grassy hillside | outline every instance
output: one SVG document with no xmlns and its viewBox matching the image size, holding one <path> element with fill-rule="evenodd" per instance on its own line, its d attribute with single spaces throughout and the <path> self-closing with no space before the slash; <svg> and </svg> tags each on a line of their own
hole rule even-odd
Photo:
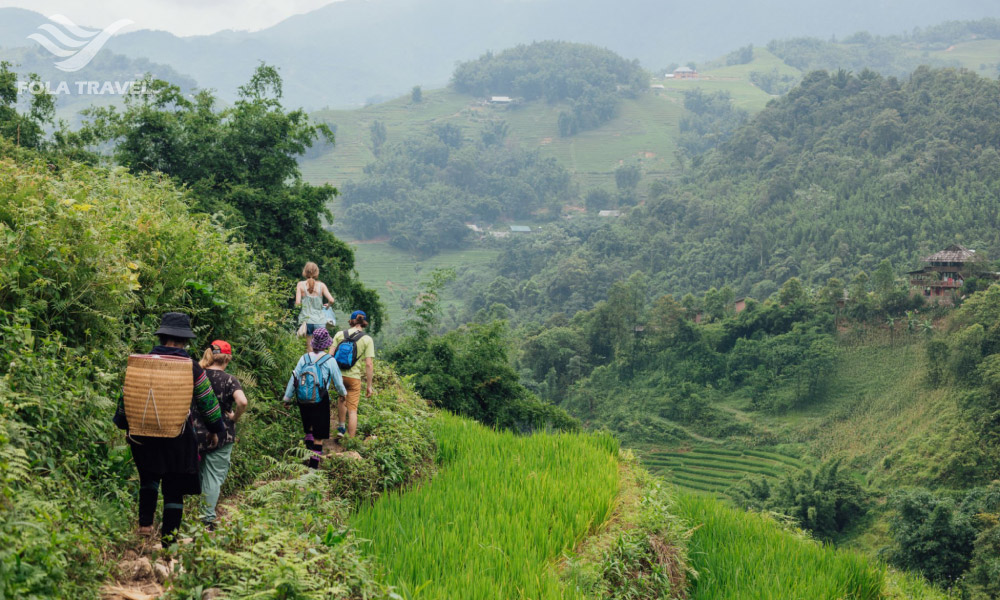
<svg viewBox="0 0 1000 600">
<path fill-rule="evenodd" d="M 396 329 L 406 316 L 406 307 L 410 306 L 421 289 L 421 285 L 435 268 L 453 268 L 459 271 L 483 267 L 493 260 L 499 250 L 494 248 L 479 247 L 460 251 L 444 251 L 428 258 L 416 257 L 385 242 L 354 244 L 356 256 L 356 267 L 366 285 L 377 291 L 381 300 L 387 306 L 391 329 Z M 442 298 L 445 321 L 450 324 L 453 316 L 458 307 L 452 293 L 446 291 Z M 337 311 L 349 311 L 351 307 L 339 306 Z"/>
<path fill-rule="evenodd" d="M 688 81 L 671 81 L 654 78 L 654 83 L 664 85 L 664 90 L 652 90 L 636 99 L 623 99 L 618 117 L 603 126 L 567 138 L 558 135 L 558 114 L 567 108 L 564 103 L 535 102 L 517 106 L 489 106 L 479 98 L 445 89 L 423 91 L 421 103 L 414 103 L 409 96 L 355 110 L 327 110 L 314 113 L 313 117 L 336 128 L 336 146 L 315 152 L 302 162 L 303 178 L 310 183 L 330 183 L 336 186 L 360 177 L 365 166 L 374 159 L 369 128 L 375 120 L 385 124 L 388 142 L 426 133 L 431 124 L 448 123 L 460 127 L 468 139 L 477 139 L 483 126 L 491 120 L 505 120 L 509 128 L 508 143 L 541 150 L 543 156 L 555 158 L 570 171 L 582 194 L 593 188 L 615 189 L 614 170 L 622 164 L 642 164 L 645 181 L 677 175 L 679 167 L 676 154 L 680 120 L 684 116 L 683 91 L 697 89 L 730 92 L 737 107 L 756 113 L 772 98 L 747 80 L 752 70 L 769 70 L 778 59 L 763 49 L 757 49 L 752 64 L 706 72 L 703 79 Z M 495 250 L 478 249 L 445 253 L 427 260 L 396 249 L 384 242 L 354 245 L 358 269 L 365 284 L 377 290 L 389 308 L 390 318 L 398 322 L 405 304 L 413 299 L 420 272 L 442 266 L 474 266 L 488 262 Z M 332 228 L 338 236 L 350 240 L 358 238 L 342 225 L 342 212 L 336 199 L 332 207 L 336 218 Z"/>
<path fill-rule="evenodd" d="M 624 161 L 641 161 L 647 178 L 672 174 L 677 167 L 674 151 L 679 122 L 684 113 L 682 92 L 691 89 L 730 92 L 737 107 L 756 113 L 771 97 L 749 82 L 749 71 L 770 70 L 777 59 L 765 50 L 758 48 L 753 62 L 739 67 L 705 72 L 702 79 L 687 81 L 669 81 L 654 77 L 654 84 L 665 85 L 665 90 L 652 90 L 636 99 L 623 101 L 618 117 L 601 127 L 570 137 L 561 137 L 558 132 L 558 114 L 567 107 L 562 103 L 549 104 L 541 101 L 511 106 L 483 105 L 483 98 L 458 93 L 449 88 L 423 91 L 421 103 L 413 103 L 409 96 L 355 110 L 327 110 L 314 113 L 313 118 L 336 126 L 337 145 L 323 155 L 305 160 L 301 169 L 309 182 L 340 185 L 361 173 L 364 166 L 373 159 L 369 127 L 376 119 L 386 125 L 388 141 L 424 134 L 430 124 L 447 122 L 461 127 L 468 138 L 476 138 L 483 124 L 491 120 L 505 119 L 510 127 L 509 142 L 531 148 L 541 148 L 544 155 L 554 157 L 573 172 L 582 187 L 613 186 L 613 171 Z"/>
<path fill-rule="evenodd" d="M 727 66 L 723 60 L 705 63 L 697 80 L 671 80 L 662 78 L 663 73 L 654 72 L 652 84 L 665 87 L 623 103 L 618 118 L 600 128 L 567 138 L 558 136 L 557 116 L 566 105 L 536 102 L 521 106 L 486 106 L 481 98 L 455 92 L 450 89 L 424 90 L 421 103 L 413 103 L 408 95 L 387 102 L 353 110 L 325 110 L 314 113 L 315 119 L 337 125 L 337 143 L 334 149 L 303 162 L 303 174 L 309 182 L 339 185 L 359 174 L 365 165 L 373 159 L 368 128 L 375 119 L 386 124 L 389 141 L 424 132 L 429 124 L 446 122 L 461 126 L 469 137 L 476 136 L 483 122 L 495 119 L 506 119 L 511 129 L 510 141 L 528 147 L 542 148 L 545 154 L 556 158 L 575 174 L 583 187 L 613 186 L 613 170 L 623 161 L 642 161 L 647 178 L 671 174 L 677 166 L 674 154 L 678 124 L 683 114 L 683 90 L 729 91 L 737 107 L 753 113 L 760 112 L 772 97 L 751 82 L 751 73 L 774 73 L 797 78 L 804 74 L 763 47 L 756 47 L 750 63 Z M 993 77 L 1000 66 L 1000 40 L 976 40 L 955 44 L 946 49 L 926 50 L 915 47 L 903 47 L 901 53 L 932 63 L 962 67 Z"/>
</svg>

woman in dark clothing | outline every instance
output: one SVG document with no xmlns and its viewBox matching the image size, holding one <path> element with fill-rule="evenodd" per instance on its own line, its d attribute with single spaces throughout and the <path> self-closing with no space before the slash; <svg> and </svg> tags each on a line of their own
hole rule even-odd
<svg viewBox="0 0 1000 600">
<path fill-rule="evenodd" d="M 187 359 L 191 364 L 193 389 L 190 412 L 180 434 L 175 437 L 156 437 L 133 435 L 127 437 L 139 475 L 140 484 L 139 499 L 139 534 L 151 534 L 158 495 L 162 488 L 164 502 L 161 535 L 164 545 L 171 541 L 182 520 L 184 495 L 200 495 L 198 443 L 191 414 L 197 412 L 210 432 L 209 439 L 212 446 L 218 445 L 218 435 L 225 434 L 225 426 L 219 404 L 203 368 L 187 354 L 185 348 L 195 336 L 191 329 L 189 317 L 181 313 L 165 313 L 156 334 L 161 342 L 149 354 Z M 130 430 L 123 397 L 119 403 L 113 420 L 120 429 Z"/>
</svg>

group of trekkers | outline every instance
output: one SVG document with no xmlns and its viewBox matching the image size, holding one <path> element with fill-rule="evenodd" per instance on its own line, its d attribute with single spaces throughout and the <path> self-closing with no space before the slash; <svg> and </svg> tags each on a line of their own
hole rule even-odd
<svg viewBox="0 0 1000 600">
<path fill-rule="evenodd" d="M 173 540 L 182 520 L 184 495 L 202 495 L 201 520 L 210 529 L 214 529 L 217 502 L 231 463 L 238 423 L 249 405 L 239 379 L 225 371 L 233 357 L 233 346 L 224 340 L 215 340 L 205 349 L 200 361 L 193 360 L 187 349 L 195 335 L 188 315 L 176 311 L 162 315 L 160 327 L 155 333 L 159 342 L 147 355 L 130 355 L 123 392 L 114 415 L 114 423 L 125 432 L 139 476 L 138 534 L 152 536 L 155 508 L 161 492 L 163 499 L 161 538 L 164 545 Z M 284 393 L 284 402 L 297 402 L 305 435 L 304 444 L 311 453 L 307 465 L 319 469 L 323 456 L 323 445 L 331 433 L 331 388 L 338 393 L 338 436 L 355 436 L 363 376 L 368 398 L 373 395 L 374 341 L 364 330 L 370 325 L 365 311 L 357 310 L 350 315 L 349 328 L 331 336 L 328 327 L 336 324 L 332 306 L 335 300 L 326 285 L 318 281 L 319 267 L 310 261 L 303 270 L 303 280 L 296 285 L 296 305 L 301 307 L 299 334 L 307 338 L 307 350 L 293 370 Z"/>
</svg>

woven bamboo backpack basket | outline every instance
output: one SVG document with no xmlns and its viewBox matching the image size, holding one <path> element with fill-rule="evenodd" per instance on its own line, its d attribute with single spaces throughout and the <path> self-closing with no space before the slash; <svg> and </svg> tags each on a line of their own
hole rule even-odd
<svg viewBox="0 0 1000 600">
<path fill-rule="evenodd" d="M 128 360 L 124 386 L 124 404 L 130 435 L 171 438 L 181 434 L 191 407 L 193 391 L 192 361 L 188 358 L 158 355 L 131 355 Z"/>
</svg>

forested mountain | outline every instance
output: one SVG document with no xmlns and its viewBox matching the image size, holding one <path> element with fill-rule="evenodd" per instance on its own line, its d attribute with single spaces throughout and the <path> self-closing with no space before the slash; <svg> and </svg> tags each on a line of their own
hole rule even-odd
<svg viewBox="0 0 1000 600">
<path fill-rule="evenodd" d="M 767 44 L 767 48 L 787 64 L 804 71 L 821 69 L 830 70 L 845 69 L 859 72 L 866 69 L 875 70 L 884 75 L 904 76 L 921 65 L 936 64 L 944 57 L 929 57 L 929 51 L 949 51 L 955 44 L 979 40 L 1000 40 L 1000 19 L 982 19 L 977 21 L 960 22 L 952 21 L 914 31 L 908 34 L 881 36 L 862 31 L 838 40 L 799 37 L 772 41 Z M 995 55 L 989 58 L 1000 61 Z M 984 62 L 991 61 L 984 57 Z M 999 61 L 994 66 L 1000 67 Z"/>
<path fill-rule="evenodd" d="M 566 136 L 601 125 L 615 116 L 620 96 L 635 97 L 646 91 L 649 85 L 649 78 L 636 61 L 628 61 L 612 52 L 591 46 L 549 41 L 520 46 L 506 50 L 495 56 L 490 52 L 477 60 L 459 64 L 452 78 L 452 84 L 457 91 L 474 95 L 504 94 L 528 101 L 544 100 L 550 103 L 570 101 L 570 109 L 559 114 L 559 134 Z"/>
<path fill-rule="evenodd" d="M 489 49 L 500 49 L 544 39 L 558 39 L 604 46 L 655 70 L 674 61 L 706 60 L 749 42 L 761 45 L 770 40 L 805 35 L 826 39 L 865 30 L 884 35 L 949 20 L 1000 16 L 1000 7 L 974 0 L 914 5 L 903 0 L 892 0 L 876 4 L 859 0 L 826 0 L 818 4 L 779 0 L 764 8 L 750 4 L 735 5 L 721 0 L 684 5 L 644 0 L 557 0 L 466 2 L 455 0 L 342 0 L 258 32 L 223 31 L 209 36 L 180 37 L 161 31 L 141 30 L 114 37 L 107 46 L 111 51 L 164 64 L 195 77 L 200 87 L 219 90 L 226 101 L 262 60 L 279 67 L 289 83 L 287 93 L 291 105 L 312 108 L 358 104 L 372 98 L 397 96 L 416 84 L 434 86 L 446 83 L 456 62 L 473 59 Z M 30 45 L 25 39 L 45 18 L 17 9 L 0 9 L 0 46 L 19 47 Z M 80 23 L 100 28 L 105 23 Z"/>
<path fill-rule="evenodd" d="M 501 280 L 472 289 L 472 310 L 503 302 L 525 314 L 571 313 L 593 305 L 615 281 L 638 269 L 649 274 L 651 291 L 679 296 L 729 284 L 737 293 L 765 299 L 791 276 L 818 287 L 834 276 L 848 281 L 886 258 L 899 267 L 915 266 L 922 255 L 957 241 L 993 257 L 1000 256 L 996 199 L 1000 189 L 1000 84 L 966 71 L 921 69 L 905 80 L 870 73 L 814 72 L 786 96 L 776 100 L 680 178 L 653 183 L 649 200 L 619 221 L 576 220 L 532 238 L 514 239 L 495 265 Z M 527 286 L 541 293 L 498 297 L 492 290 Z"/>
<path fill-rule="evenodd" d="M 120 104 L 124 97 L 125 85 L 131 82 L 139 82 L 147 75 L 172 82 L 186 93 L 191 92 L 198 86 L 194 79 L 169 66 L 152 62 L 146 58 L 129 56 L 108 51 L 101 51 L 86 68 L 71 76 L 57 69 L 54 64 L 52 55 L 40 47 L 32 46 L 13 48 L 4 48 L 0 37 L 0 61 L 10 62 L 26 81 L 28 74 L 37 74 L 39 82 L 56 95 L 56 108 L 60 117 L 75 125 L 79 124 L 78 112 L 93 105 Z M 109 88 L 97 95 L 79 86 L 78 82 L 96 82 L 103 87 L 106 81 L 119 86 L 112 95 Z M 60 82 L 67 82 L 63 89 L 59 90 Z"/>
<path fill-rule="evenodd" d="M 561 205 L 571 197 L 573 189 L 568 172 L 552 158 L 542 159 L 537 151 L 509 147 L 503 142 L 508 128 L 503 120 L 486 122 L 477 140 L 465 140 L 463 130 L 451 124 L 434 125 L 426 133 L 380 148 L 378 159 L 366 167 L 364 177 L 344 185 L 342 202 L 347 229 L 360 239 L 388 235 L 393 246 L 425 254 L 458 247 L 472 234 L 466 223 L 493 223 L 502 218 L 526 218 L 540 210 L 549 209 L 557 213 Z M 377 120 L 372 131 L 378 131 Z"/>
</svg>

